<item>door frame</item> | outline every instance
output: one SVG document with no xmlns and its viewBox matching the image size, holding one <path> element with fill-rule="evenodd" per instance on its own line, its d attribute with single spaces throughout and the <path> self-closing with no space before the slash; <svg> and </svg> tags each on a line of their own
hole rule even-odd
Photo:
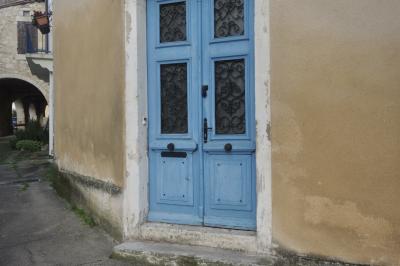
<svg viewBox="0 0 400 266">
<path fill-rule="evenodd" d="M 125 239 L 139 238 L 148 239 L 143 233 L 144 229 L 149 227 L 147 216 L 149 204 L 148 199 L 149 162 L 148 157 L 147 96 L 147 57 L 146 49 L 147 45 L 146 32 L 146 0 L 125 0 L 125 178 L 122 212 L 123 235 Z M 257 230 L 253 236 L 256 240 L 256 251 L 261 252 L 268 252 L 272 246 L 272 199 L 271 148 L 270 129 L 271 131 L 270 94 L 270 34 L 269 30 L 270 0 L 254 0 L 255 10 L 254 27 L 255 71 L 254 75 L 256 135 L 256 182 L 257 204 Z M 204 241 L 195 243 L 211 246 L 211 240 L 215 238 L 215 234 L 227 229 L 209 229 L 201 227 L 189 229 L 203 231 Z M 227 243 L 227 248 L 235 248 L 235 242 Z M 232 232 L 229 237 L 234 236 L 236 232 Z M 243 235 L 239 231 L 238 236 Z"/>
</svg>

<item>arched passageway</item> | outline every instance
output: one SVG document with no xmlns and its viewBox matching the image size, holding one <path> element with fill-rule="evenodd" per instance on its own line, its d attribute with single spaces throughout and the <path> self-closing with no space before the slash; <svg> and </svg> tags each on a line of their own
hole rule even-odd
<svg viewBox="0 0 400 266">
<path fill-rule="evenodd" d="M 29 119 L 40 120 L 44 126 L 47 122 L 46 112 L 47 102 L 41 91 L 32 84 L 20 79 L 12 78 L 4 78 L 0 80 L 0 137 L 5 136 L 12 135 L 15 127 L 23 128 L 26 123 Z"/>
</svg>

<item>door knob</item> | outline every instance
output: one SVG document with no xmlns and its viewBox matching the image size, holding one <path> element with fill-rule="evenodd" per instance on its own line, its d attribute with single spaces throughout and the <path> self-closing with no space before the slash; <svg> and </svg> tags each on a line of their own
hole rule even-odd
<svg viewBox="0 0 400 266">
<path fill-rule="evenodd" d="M 167 149 L 172 152 L 173 150 L 174 152 L 175 147 L 173 143 L 170 143 L 167 145 Z"/>
<path fill-rule="evenodd" d="M 224 150 L 227 152 L 231 152 L 232 150 L 232 144 L 228 143 L 224 145 Z"/>
</svg>

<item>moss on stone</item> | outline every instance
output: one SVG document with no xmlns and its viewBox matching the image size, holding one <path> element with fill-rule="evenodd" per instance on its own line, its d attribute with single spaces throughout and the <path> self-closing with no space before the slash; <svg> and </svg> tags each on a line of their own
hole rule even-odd
<svg viewBox="0 0 400 266">
<path fill-rule="evenodd" d="M 142 266 L 168 266 L 172 265 L 181 266 L 233 266 L 232 264 L 221 262 L 208 261 L 191 256 L 167 256 L 160 254 L 151 254 L 139 252 L 132 254 L 132 253 L 124 255 L 124 254 L 113 252 L 110 258 L 127 262 L 133 265 Z"/>
<path fill-rule="evenodd" d="M 72 187 L 72 186 L 69 180 L 62 175 L 60 173 L 55 165 L 53 165 L 48 168 L 48 171 L 46 177 L 59 196 L 71 203 Z"/>
<path fill-rule="evenodd" d="M 91 227 L 97 226 L 93 218 L 87 213 L 82 209 L 74 205 L 72 205 L 71 208 L 72 210 L 83 222 Z"/>
</svg>

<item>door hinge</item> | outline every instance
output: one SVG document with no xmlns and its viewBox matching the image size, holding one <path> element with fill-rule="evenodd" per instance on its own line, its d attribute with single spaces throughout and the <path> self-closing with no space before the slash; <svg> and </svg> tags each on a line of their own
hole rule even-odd
<svg viewBox="0 0 400 266">
<path fill-rule="evenodd" d="M 207 97 L 208 89 L 208 85 L 203 85 L 202 88 L 202 96 L 203 98 Z"/>
</svg>

